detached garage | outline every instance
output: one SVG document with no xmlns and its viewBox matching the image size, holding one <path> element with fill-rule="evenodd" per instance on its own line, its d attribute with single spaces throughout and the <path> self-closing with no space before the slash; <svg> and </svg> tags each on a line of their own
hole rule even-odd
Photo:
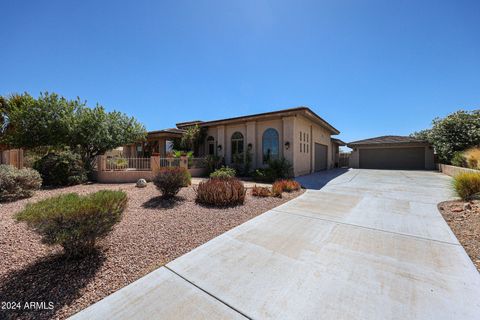
<svg viewBox="0 0 480 320">
<path fill-rule="evenodd" d="M 432 170 L 435 168 L 434 159 L 434 154 L 432 146 L 427 142 L 410 137 L 402 136 L 383 136 L 352 142 L 346 145 L 353 149 L 350 159 L 350 166 L 354 168 L 377 169 L 421 170 Z"/>
</svg>

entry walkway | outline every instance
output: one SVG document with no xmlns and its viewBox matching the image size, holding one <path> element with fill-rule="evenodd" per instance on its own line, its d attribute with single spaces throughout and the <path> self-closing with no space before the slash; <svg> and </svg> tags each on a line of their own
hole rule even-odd
<svg viewBox="0 0 480 320">
<path fill-rule="evenodd" d="M 337 175 L 330 170 L 321 190 L 309 190 L 298 198 L 263 214 L 212 240 L 99 302 L 76 315 L 74 319 L 235 319 L 239 318 L 266 319 L 478 319 L 480 312 L 480 275 L 437 210 L 436 203 L 452 198 L 449 177 L 434 172 L 404 171 L 350 170 Z"/>
</svg>

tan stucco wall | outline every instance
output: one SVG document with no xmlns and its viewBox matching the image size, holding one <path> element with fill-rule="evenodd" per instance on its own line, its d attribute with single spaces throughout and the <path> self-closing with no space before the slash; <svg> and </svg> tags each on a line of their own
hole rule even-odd
<svg viewBox="0 0 480 320">
<path fill-rule="evenodd" d="M 331 135 L 329 131 L 302 116 L 297 116 L 295 124 L 294 142 L 294 161 L 295 165 L 294 170 L 296 176 L 308 174 L 314 172 L 315 156 L 315 142 L 327 146 L 327 168 L 333 168 L 332 153 Z M 303 152 L 303 146 L 302 148 L 302 152 L 300 152 L 300 143 L 308 144 L 308 152 Z M 300 133 L 302 133 L 302 140 L 304 132 L 308 137 L 308 142 L 300 141 Z"/>
<path fill-rule="evenodd" d="M 349 166 L 352 168 L 359 168 L 359 150 L 364 149 L 390 148 L 398 148 L 419 147 L 425 147 L 425 170 L 435 170 L 434 155 L 434 149 L 429 146 L 424 145 L 426 144 L 410 143 L 412 144 L 392 145 L 365 146 L 355 148 L 351 153 L 349 160 Z"/>
<path fill-rule="evenodd" d="M 311 173 L 314 168 L 314 142 L 325 144 L 328 148 L 328 168 L 332 168 L 334 163 L 330 135 L 329 131 L 302 116 L 298 116 L 280 117 L 274 119 L 261 121 L 239 122 L 239 123 L 208 127 L 206 137 L 212 136 L 215 140 L 215 146 L 221 145 L 223 150 L 216 149 L 217 155 L 224 157 L 227 165 L 231 165 L 231 138 L 234 133 L 238 131 L 244 136 L 244 150 L 247 150 L 249 142 L 252 146 L 252 168 L 264 167 L 262 144 L 263 134 L 267 129 L 272 128 L 276 129 L 279 135 L 279 151 L 280 157 L 284 157 L 293 165 L 295 176 Z M 304 132 L 309 135 L 308 144 L 308 152 L 300 152 L 300 132 Z M 206 140 L 203 148 L 207 154 L 208 148 Z M 288 151 L 285 146 L 286 141 L 290 143 Z"/>
<path fill-rule="evenodd" d="M 478 170 L 467 168 L 459 167 L 450 165 L 440 164 L 439 165 L 439 171 L 447 175 L 454 177 L 459 174 L 462 173 L 480 173 L 480 171 Z"/>
</svg>

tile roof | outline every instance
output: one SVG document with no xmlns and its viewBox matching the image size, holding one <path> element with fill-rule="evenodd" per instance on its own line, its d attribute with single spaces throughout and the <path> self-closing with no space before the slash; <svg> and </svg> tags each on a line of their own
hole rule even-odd
<svg viewBox="0 0 480 320">
<path fill-rule="evenodd" d="M 159 130 L 153 131 L 149 131 L 148 134 L 166 133 L 168 133 L 181 134 L 185 132 L 185 130 L 176 128 L 168 128 L 166 129 Z"/>
<path fill-rule="evenodd" d="M 304 106 L 286 109 L 269 112 L 247 115 L 229 118 L 215 120 L 209 121 L 192 121 L 180 123 L 176 124 L 180 128 L 194 124 L 198 124 L 202 126 L 216 125 L 228 122 L 252 120 L 259 117 L 280 115 L 284 114 L 286 115 L 290 114 L 294 114 L 300 112 L 304 113 L 304 115 L 309 116 L 314 119 L 320 123 L 334 134 L 339 134 L 340 132 L 334 127 L 318 115 L 308 107 Z"/>
<path fill-rule="evenodd" d="M 427 141 L 421 140 L 413 137 L 407 136 L 397 136 L 389 135 L 387 136 L 382 136 L 351 142 L 348 143 L 347 146 L 365 145 L 386 144 L 397 144 L 418 143 L 428 143 Z"/>
<path fill-rule="evenodd" d="M 346 144 L 345 142 L 339 139 L 335 138 L 331 138 L 332 141 L 337 144 L 341 146 L 345 146 Z"/>
</svg>

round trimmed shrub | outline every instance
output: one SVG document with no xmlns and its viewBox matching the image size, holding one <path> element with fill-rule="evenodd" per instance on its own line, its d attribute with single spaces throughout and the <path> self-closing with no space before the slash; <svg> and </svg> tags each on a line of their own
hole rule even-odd
<svg viewBox="0 0 480 320">
<path fill-rule="evenodd" d="M 191 176 L 187 169 L 182 167 L 164 167 L 166 168 L 161 168 L 154 178 L 153 177 L 153 182 L 157 188 L 161 191 L 163 198 L 172 198 L 179 192 L 182 187 L 188 187 L 191 183 Z"/>
<path fill-rule="evenodd" d="M 0 165 L 0 201 L 11 201 L 23 198 L 27 198 L 32 196 L 35 190 L 37 190 L 41 187 L 42 181 L 40 174 L 36 171 L 28 168 L 18 169 L 16 167 L 8 165 Z"/>
<path fill-rule="evenodd" d="M 104 190 L 84 196 L 73 193 L 53 197 L 33 204 L 28 204 L 25 209 L 16 215 L 17 221 L 26 222 L 29 227 L 42 236 L 42 242 L 51 245 L 60 244 L 68 256 L 75 257 L 81 257 L 93 251 L 95 247 L 96 239 L 104 237 L 111 231 L 115 224 L 121 221 L 122 214 L 127 204 L 127 196 L 125 192 L 121 191 L 114 191 Z"/>
<path fill-rule="evenodd" d="M 59 152 L 53 152 L 49 153 L 35 162 L 34 167 L 40 174 L 43 180 L 43 186 L 69 186 L 83 183 L 87 181 L 87 175 L 80 157 L 76 154 L 70 151 L 63 151 Z"/>
<path fill-rule="evenodd" d="M 236 174 L 236 170 L 233 168 L 222 166 L 222 167 L 216 170 L 210 174 L 210 178 L 221 179 L 225 179 L 234 178 Z"/>
<path fill-rule="evenodd" d="M 201 204 L 217 206 L 231 206 L 243 204 L 245 200 L 246 189 L 241 181 L 235 178 L 228 178 L 218 179 L 214 178 L 200 183 L 196 191 L 197 192 L 196 201 Z"/>
</svg>

